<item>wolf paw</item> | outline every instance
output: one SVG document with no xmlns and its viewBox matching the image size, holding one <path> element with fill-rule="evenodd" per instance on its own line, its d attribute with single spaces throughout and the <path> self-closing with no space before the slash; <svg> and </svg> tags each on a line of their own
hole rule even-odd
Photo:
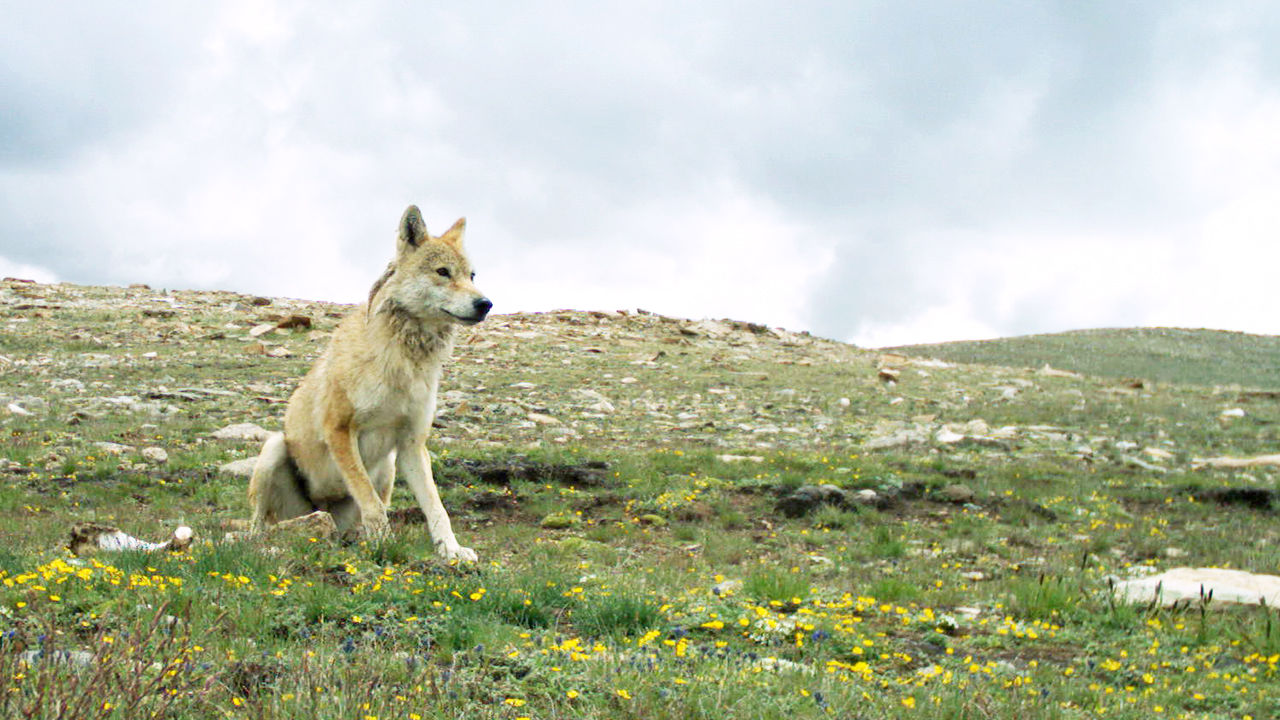
<svg viewBox="0 0 1280 720">
<path fill-rule="evenodd" d="M 380 518 L 376 518 L 363 523 L 365 536 L 368 540 L 380 540 L 388 538 L 391 534 L 389 522 L 385 516 Z"/>
<path fill-rule="evenodd" d="M 473 563 L 478 560 L 478 556 L 472 549 L 458 545 L 456 542 L 452 544 L 441 543 L 437 545 L 437 554 L 446 560 Z"/>
</svg>

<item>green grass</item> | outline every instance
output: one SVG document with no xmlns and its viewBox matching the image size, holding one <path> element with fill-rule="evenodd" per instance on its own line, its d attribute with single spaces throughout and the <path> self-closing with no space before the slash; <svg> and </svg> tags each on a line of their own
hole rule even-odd
<svg viewBox="0 0 1280 720">
<path fill-rule="evenodd" d="M 1219 488 L 1276 489 L 1277 470 L 1191 470 L 1191 457 L 1272 453 L 1280 442 L 1280 403 L 1264 393 L 1207 389 L 1203 384 L 1274 388 L 1269 340 L 1194 332 L 1171 350 L 1106 354 L 1128 341 L 1153 351 L 1175 336 L 1154 331 L 1065 335 L 1042 357 L 1007 340 L 997 365 L 1083 369 L 1089 378 L 1047 378 L 1017 367 L 908 368 L 893 388 L 877 380 L 873 355 L 834 343 L 747 335 L 721 343 L 689 338 L 674 321 L 643 315 L 605 321 L 580 313 L 558 320 L 496 316 L 459 347 L 443 389 L 462 389 L 467 400 L 432 441 L 436 473 L 460 540 L 480 553 L 479 564 L 458 567 L 436 560 L 422 524 L 403 525 L 382 543 L 324 541 L 220 542 L 230 524 L 247 516 L 244 481 L 216 473 L 217 465 L 255 453 L 254 444 L 209 439 L 210 431 L 235 421 L 278 427 L 284 398 L 324 343 L 305 332 L 271 338 L 295 352 L 289 359 L 245 354 L 243 333 L 272 309 L 230 309 L 234 295 L 178 294 L 190 314 L 158 319 L 138 313 L 148 294 L 100 288 L 33 288 L 63 307 L 50 314 L 12 310 L 0 353 L 17 362 L 0 375 L 0 400 L 43 396 L 46 410 L 0 419 L 0 673 L 13 691 L 0 695 L 0 716 L 210 718 L 911 718 L 1265 718 L 1280 714 L 1280 620 L 1273 609 L 1216 604 L 1168 609 L 1116 604 L 1107 578 L 1184 563 L 1277 572 L 1280 548 L 1275 511 L 1197 500 L 1197 493 Z M 73 560 L 60 548 L 72 522 L 110 522 L 146 539 L 162 539 L 178 521 L 193 525 L 200 541 L 185 555 L 123 553 Z M 930 443 L 870 453 L 862 443 L 893 427 L 969 422 L 1022 427 L 1015 441 L 1000 446 Z M 877 490 L 885 501 L 874 509 L 827 506 L 799 519 L 781 516 L 776 500 L 804 483 Z M 579 385 L 604 392 L 617 409 L 605 418 L 588 418 L 562 400 Z M 171 460 L 161 467 L 99 451 L 97 441 L 167 448 Z M 155 415 L 96 400 L 124 395 L 170 404 L 178 410 Z M 521 424 L 528 411 L 552 411 L 575 436 Z M 531 473 L 502 483 L 482 479 L 478 466 L 524 466 Z M 220 388 L 236 394 L 165 400 L 161 388 Z M 569 483 L 557 470 L 602 461 L 608 468 Z M 975 501 L 949 503 L 939 491 L 949 484 L 966 484 Z M 327 306 L 299 306 L 315 317 L 321 335 L 335 323 Z M 552 511 L 579 519 L 565 530 L 539 527 Z M 1133 388 L 1111 376 L 1157 378 L 1159 387 Z M 83 392 L 51 390 L 51 379 L 83 381 Z M 1209 374 L 1191 350 L 1222 360 Z M 401 485 L 391 506 L 412 506 L 412 495 Z M 1245 407 L 1245 418 L 1219 419 L 1226 406 Z M 72 303 L 85 298 L 111 301 L 112 310 Z M 85 353 L 108 355 L 114 364 L 86 364 Z M 1128 456 L 1147 458 L 1163 471 L 1132 465 Z M 36 651 L 73 662 L 28 661 Z M 1007 383 L 1022 388 L 1012 401 L 997 389 Z M 1145 448 L 1168 449 L 1171 460 L 1142 454 Z"/>
<path fill-rule="evenodd" d="M 1085 330 L 997 339 L 895 347 L 885 349 L 914 356 L 935 358 L 957 362 L 1035 368 L 1048 364 L 1055 368 L 1104 377 L 1131 378 L 1162 382 L 1208 385 L 1231 385 L 1272 390 L 1280 389 L 1280 336 L 1198 329 L 1162 328 L 1132 328 Z"/>
</svg>

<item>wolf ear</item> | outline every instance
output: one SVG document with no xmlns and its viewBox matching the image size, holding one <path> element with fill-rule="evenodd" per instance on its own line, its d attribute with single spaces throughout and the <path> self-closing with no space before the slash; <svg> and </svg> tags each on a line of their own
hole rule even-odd
<svg viewBox="0 0 1280 720">
<path fill-rule="evenodd" d="M 398 245 L 401 250 L 407 247 L 417 247 L 429 237 L 426 227 L 419 209 L 416 205 L 410 205 L 405 211 L 400 221 L 398 237 Z"/>
<path fill-rule="evenodd" d="M 440 236 L 440 240 L 445 243 L 453 246 L 458 249 L 462 248 L 466 227 L 466 218 L 460 218 L 444 234 Z"/>
</svg>

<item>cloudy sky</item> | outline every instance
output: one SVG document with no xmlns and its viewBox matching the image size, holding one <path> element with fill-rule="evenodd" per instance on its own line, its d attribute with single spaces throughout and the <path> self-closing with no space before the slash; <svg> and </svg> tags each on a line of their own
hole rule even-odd
<svg viewBox="0 0 1280 720">
<path fill-rule="evenodd" d="M 1260 1 L 806 2 L 465 3 L 236 1 L 201 3 L 4 3 L 0 33 L 0 274 L 79 283 L 215 289 L 358 302 L 392 253 L 395 225 L 406 204 L 417 203 L 437 234 L 465 214 L 478 283 L 502 311 L 639 308 L 682 317 L 732 317 L 874 346 L 1113 326 L 1168 325 L 1280 334 L 1280 4 Z"/>
</svg>

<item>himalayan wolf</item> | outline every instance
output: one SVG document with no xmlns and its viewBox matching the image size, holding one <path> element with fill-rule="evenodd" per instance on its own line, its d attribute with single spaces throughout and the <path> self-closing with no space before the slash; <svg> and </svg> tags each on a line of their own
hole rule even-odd
<svg viewBox="0 0 1280 720">
<path fill-rule="evenodd" d="M 273 433 L 265 442 L 250 479 L 251 530 L 259 533 L 280 522 L 298 523 L 318 519 L 344 533 L 360 525 L 368 537 L 379 538 L 389 534 L 387 510 L 397 472 L 405 478 L 423 512 L 437 554 L 451 560 L 476 561 L 475 551 L 458 544 L 434 481 L 425 443 L 435 415 L 437 390 L 443 363 L 451 351 L 456 325 L 475 325 L 486 317 L 493 304 L 473 284 L 474 274 L 463 249 L 464 218 L 439 237 L 429 236 L 418 207 L 408 206 L 400 221 L 395 257 L 372 288 L 367 303 L 350 313 L 335 330 L 329 345 L 288 401 L 282 433 Z"/>
</svg>

